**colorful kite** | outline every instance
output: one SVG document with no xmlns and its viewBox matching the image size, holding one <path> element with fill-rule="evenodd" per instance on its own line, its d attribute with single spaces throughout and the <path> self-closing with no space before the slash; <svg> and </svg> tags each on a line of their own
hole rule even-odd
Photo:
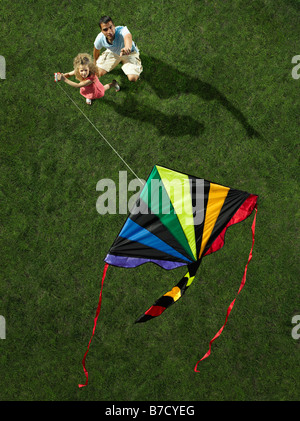
<svg viewBox="0 0 300 421">
<path fill-rule="evenodd" d="M 88 381 L 88 374 L 85 368 L 85 360 L 95 329 L 101 305 L 103 284 L 108 266 L 110 265 L 128 268 L 132 268 L 148 262 L 152 262 L 168 270 L 177 268 L 181 266 L 187 266 L 188 271 L 172 290 L 164 294 L 144 313 L 135 321 L 139 323 L 145 322 L 160 315 L 181 297 L 193 281 L 202 258 L 218 250 L 223 247 L 225 234 L 228 227 L 244 220 L 255 210 L 255 214 L 252 226 L 252 246 L 241 284 L 237 296 L 245 284 L 248 264 L 252 257 L 258 196 L 227 187 L 188 175 L 160 166 L 154 166 L 129 216 L 106 256 L 99 301 L 92 336 L 83 360 L 83 366 L 86 377 L 86 385 Z M 236 297 L 228 308 L 224 324 L 209 344 L 209 350 L 195 366 L 195 372 L 199 362 L 210 355 L 211 343 L 222 333 L 235 301 Z"/>
</svg>

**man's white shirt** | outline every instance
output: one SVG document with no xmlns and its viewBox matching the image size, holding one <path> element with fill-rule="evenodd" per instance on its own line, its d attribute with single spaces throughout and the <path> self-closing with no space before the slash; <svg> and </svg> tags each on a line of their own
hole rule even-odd
<svg viewBox="0 0 300 421">
<path fill-rule="evenodd" d="M 101 48 L 105 48 L 109 50 L 118 55 L 120 55 L 122 47 L 123 49 L 124 47 L 124 37 L 126 34 L 130 34 L 130 32 L 127 27 L 128 26 L 118 26 L 116 27 L 115 28 L 115 37 L 112 44 L 108 43 L 108 42 L 105 36 L 102 32 L 99 33 L 95 40 L 94 45 L 96 49 L 100 50 Z M 139 52 L 139 51 L 134 42 L 132 40 L 132 47 L 131 52 Z"/>
</svg>

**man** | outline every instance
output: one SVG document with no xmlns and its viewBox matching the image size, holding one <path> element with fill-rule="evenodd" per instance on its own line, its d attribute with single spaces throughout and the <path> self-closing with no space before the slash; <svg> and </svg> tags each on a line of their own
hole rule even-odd
<svg viewBox="0 0 300 421">
<path fill-rule="evenodd" d="M 139 55 L 139 51 L 132 39 L 132 35 L 131 34 L 126 26 L 115 26 L 112 20 L 109 16 L 103 16 L 100 20 L 99 24 L 101 31 L 96 38 L 94 44 L 94 49 L 93 53 L 94 61 L 98 68 L 100 77 L 113 69 L 121 62 L 123 71 L 127 76 L 129 81 L 137 82 L 139 76 L 143 69 Z M 103 47 L 107 49 L 100 55 L 100 51 Z"/>
</svg>

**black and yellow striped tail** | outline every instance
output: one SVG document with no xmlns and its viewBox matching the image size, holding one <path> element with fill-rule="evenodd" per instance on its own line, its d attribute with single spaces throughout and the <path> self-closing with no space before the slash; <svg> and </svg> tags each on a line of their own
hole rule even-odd
<svg viewBox="0 0 300 421">
<path fill-rule="evenodd" d="M 172 288 L 172 290 L 167 292 L 161 297 L 144 313 L 134 322 L 137 323 L 142 323 L 159 316 L 169 307 L 181 298 L 193 281 L 197 270 L 200 264 L 201 260 L 189 266 L 189 270 L 185 276 L 180 280 L 176 286 Z"/>
</svg>

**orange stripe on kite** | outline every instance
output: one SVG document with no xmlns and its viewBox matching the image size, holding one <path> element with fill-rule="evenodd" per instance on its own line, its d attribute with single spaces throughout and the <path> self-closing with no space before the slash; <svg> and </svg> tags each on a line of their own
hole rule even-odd
<svg viewBox="0 0 300 421">
<path fill-rule="evenodd" d="M 176 287 L 173 287 L 171 291 L 170 291 L 163 295 L 165 296 L 169 296 L 172 297 L 174 301 L 177 301 L 181 296 L 181 291 L 179 287 L 175 286 Z"/>
</svg>

